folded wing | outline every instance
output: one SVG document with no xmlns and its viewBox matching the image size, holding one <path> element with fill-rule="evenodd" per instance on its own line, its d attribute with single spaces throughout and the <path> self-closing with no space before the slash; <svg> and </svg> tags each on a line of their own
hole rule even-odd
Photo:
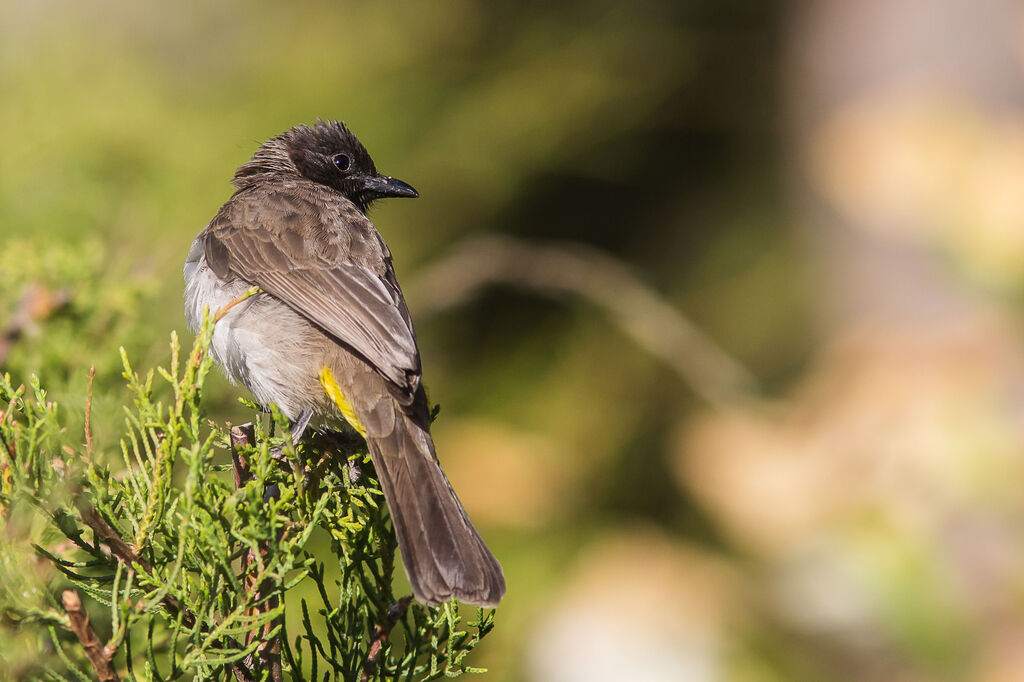
<svg viewBox="0 0 1024 682">
<path fill-rule="evenodd" d="M 220 277 L 232 275 L 255 285 L 288 305 L 361 356 L 411 400 L 421 377 L 420 357 L 409 313 L 393 272 L 389 251 L 368 219 L 356 209 L 336 200 L 325 203 L 316 197 L 288 192 L 239 193 L 225 205 L 204 232 L 206 260 Z"/>
</svg>

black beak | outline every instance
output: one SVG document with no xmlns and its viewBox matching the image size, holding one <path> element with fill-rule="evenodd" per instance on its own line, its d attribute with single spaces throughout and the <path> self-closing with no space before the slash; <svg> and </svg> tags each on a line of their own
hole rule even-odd
<svg viewBox="0 0 1024 682">
<path fill-rule="evenodd" d="M 410 198 L 415 198 L 419 196 L 418 192 L 410 185 L 400 180 L 385 176 L 377 176 L 373 177 L 367 177 L 364 182 L 364 190 L 369 194 L 375 198 L 399 197 Z"/>
</svg>

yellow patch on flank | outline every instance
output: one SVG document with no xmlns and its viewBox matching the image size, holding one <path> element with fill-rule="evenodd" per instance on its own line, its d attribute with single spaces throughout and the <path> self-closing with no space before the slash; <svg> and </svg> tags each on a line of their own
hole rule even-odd
<svg viewBox="0 0 1024 682">
<path fill-rule="evenodd" d="M 326 393 L 342 414 L 345 419 L 358 433 L 364 437 L 366 436 L 366 432 L 363 426 L 357 417 L 352 406 L 336 381 L 330 369 L 326 366 L 322 368 L 319 378 L 320 382 Z"/>
</svg>

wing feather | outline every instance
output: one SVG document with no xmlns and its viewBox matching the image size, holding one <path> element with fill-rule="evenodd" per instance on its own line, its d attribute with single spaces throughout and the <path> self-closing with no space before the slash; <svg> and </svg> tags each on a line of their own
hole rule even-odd
<svg viewBox="0 0 1024 682">
<path fill-rule="evenodd" d="M 418 385 L 421 369 L 419 352 L 407 306 L 395 278 L 389 252 L 368 218 L 341 197 L 297 196 L 293 191 L 239 193 L 228 202 L 204 231 L 208 263 L 223 277 L 229 273 L 257 286 L 289 306 L 366 359 L 377 371 L 410 396 Z"/>
</svg>

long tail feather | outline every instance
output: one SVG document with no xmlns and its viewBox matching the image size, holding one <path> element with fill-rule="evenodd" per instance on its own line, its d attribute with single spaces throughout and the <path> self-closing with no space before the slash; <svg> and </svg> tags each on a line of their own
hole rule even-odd
<svg viewBox="0 0 1024 682">
<path fill-rule="evenodd" d="M 439 465 L 429 433 L 418 425 L 396 405 L 395 428 L 386 438 L 368 438 L 372 458 L 388 503 L 405 567 L 416 598 L 426 604 L 437 605 L 454 597 L 463 602 L 488 607 L 496 606 L 505 592 L 505 579 L 501 568 L 472 524 Z"/>
</svg>

